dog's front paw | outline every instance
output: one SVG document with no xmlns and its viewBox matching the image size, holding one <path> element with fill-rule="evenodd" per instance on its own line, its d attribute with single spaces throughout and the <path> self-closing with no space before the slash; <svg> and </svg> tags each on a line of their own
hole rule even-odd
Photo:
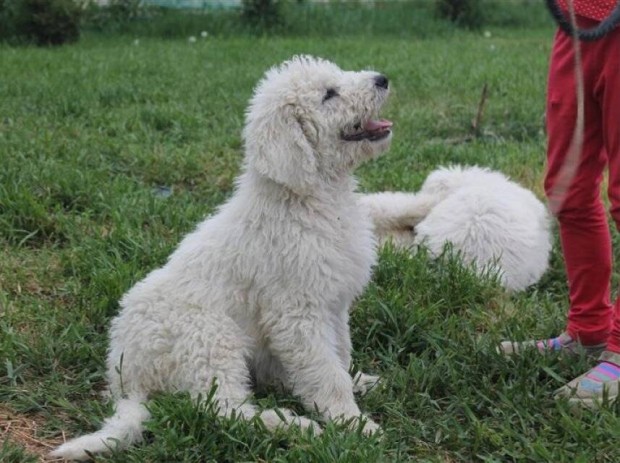
<svg viewBox="0 0 620 463">
<path fill-rule="evenodd" d="M 357 415 L 359 416 L 344 418 L 346 417 L 339 417 L 334 420 L 336 424 L 344 425 L 348 429 L 355 432 L 360 432 L 364 435 L 368 436 L 373 435 L 376 433 L 380 433 L 381 429 L 379 425 L 366 415 Z"/>
<path fill-rule="evenodd" d="M 378 424 L 368 417 L 363 414 L 358 421 L 362 419 L 363 423 L 361 430 L 362 434 L 367 436 L 374 435 L 381 432 L 381 428 Z"/>
<path fill-rule="evenodd" d="M 292 420 L 292 424 L 298 425 L 300 429 L 305 430 L 311 429 L 314 436 L 319 436 L 323 431 L 320 425 L 316 421 L 303 417 L 296 417 Z"/>
<path fill-rule="evenodd" d="M 353 392 L 358 394 L 364 395 L 380 383 L 380 376 L 370 375 L 360 372 L 359 372 L 354 375 L 353 380 Z"/>
</svg>

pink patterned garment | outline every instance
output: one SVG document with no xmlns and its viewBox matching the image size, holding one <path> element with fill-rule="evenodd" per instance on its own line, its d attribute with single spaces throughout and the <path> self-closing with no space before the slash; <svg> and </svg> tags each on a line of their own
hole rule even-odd
<svg viewBox="0 0 620 463">
<path fill-rule="evenodd" d="M 577 15 L 600 21 L 604 20 L 611 13 L 618 2 L 618 0 L 573 0 L 574 9 Z M 568 0 L 558 0 L 558 4 L 563 11 L 568 11 Z"/>
</svg>

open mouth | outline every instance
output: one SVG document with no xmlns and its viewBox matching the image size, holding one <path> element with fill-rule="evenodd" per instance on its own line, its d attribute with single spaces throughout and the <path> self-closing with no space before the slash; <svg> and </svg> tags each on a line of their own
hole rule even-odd
<svg viewBox="0 0 620 463">
<path fill-rule="evenodd" d="M 388 120 L 383 119 L 379 120 L 369 120 L 363 123 L 358 123 L 353 126 L 353 130 L 350 132 L 343 132 L 341 138 L 346 141 L 359 141 L 363 140 L 376 141 L 383 139 L 390 135 L 391 132 L 392 122 Z"/>
</svg>

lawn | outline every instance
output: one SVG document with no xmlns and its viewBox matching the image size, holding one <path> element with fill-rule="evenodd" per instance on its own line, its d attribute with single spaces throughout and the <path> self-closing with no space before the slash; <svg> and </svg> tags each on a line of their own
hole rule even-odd
<svg viewBox="0 0 620 463">
<path fill-rule="evenodd" d="M 552 25 L 530 28 L 491 28 L 481 31 L 445 30 L 434 35 L 396 34 L 320 36 L 201 36 L 163 39 L 152 36 L 86 34 L 78 44 L 52 49 L 0 47 L 0 384 L 0 462 L 34 461 L 62 439 L 94 430 L 112 410 L 102 397 L 107 325 L 118 310 L 118 298 L 148 272 L 163 263 L 181 237 L 231 195 L 242 157 L 241 133 L 245 106 L 257 81 L 267 69 L 294 54 L 307 53 L 325 57 L 347 69 L 374 68 L 390 77 L 394 92 L 384 114 L 396 124 L 390 153 L 358 170 L 361 191 L 416 190 L 434 167 L 452 163 L 485 165 L 500 170 L 541 195 L 545 140 L 543 125 L 546 70 L 553 30 Z M 383 438 L 367 438 L 330 424 L 319 438 L 296 432 L 270 434 L 259 424 L 217 419 L 210 407 L 194 407 L 186 395 L 159 395 L 149 404 L 153 413 L 144 444 L 96 461 L 120 462 L 289 461 L 325 462 L 408 461 L 617 461 L 620 407 L 573 415 L 566 403 L 553 400 L 553 390 L 589 367 L 585 359 L 534 356 L 506 360 L 494 348 L 501 339 L 554 335 L 563 329 L 567 295 L 562 262 L 556 244 L 550 269 L 539 284 L 523 293 L 507 295 L 492 278 L 480 279 L 448 253 L 437 261 L 384 248 L 371 283 L 351 314 L 355 367 L 381 375 L 382 385 L 358 401 L 384 428 Z M 264 392 L 256 398 L 263 404 L 301 408 L 295 398 Z M 471 128 L 485 83 L 489 91 L 479 129 Z"/>
</svg>

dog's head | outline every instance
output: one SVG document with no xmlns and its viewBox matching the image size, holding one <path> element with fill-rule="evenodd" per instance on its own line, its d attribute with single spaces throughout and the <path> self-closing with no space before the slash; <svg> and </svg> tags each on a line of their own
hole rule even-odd
<svg viewBox="0 0 620 463">
<path fill-rule="evenodd" d="M 378 114 L 389 93 L 389 82 L 385 76 L 372 71 L 352 72 L 344 71 L 329 61 L 300 55 L 268 71 L 256 89 L 247 112 L 244 133 L 247 166 L 261 174 L 298 192 L 309 192 L 323 183 L 342 178 L 352 171 L 359 163 L 376 156 L 388 148 L 391 140 L 391 121 L 378 119 Z"/>
</svg>

